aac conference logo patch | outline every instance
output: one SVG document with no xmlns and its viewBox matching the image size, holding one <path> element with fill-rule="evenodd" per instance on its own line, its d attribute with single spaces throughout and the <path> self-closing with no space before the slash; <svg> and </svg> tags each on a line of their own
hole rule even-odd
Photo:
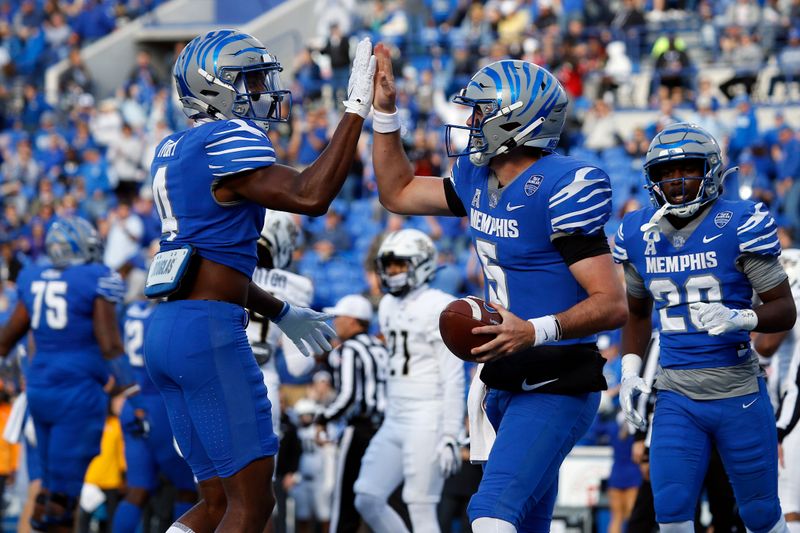
<svg viewBox="0 0 800 533">
<path fill-rule="evenodd" d="M 527 196 L 531 196 L 537 191 L 541 184 L 544 178 L 542 175 L 532 175 L 527 181 L 524 186 L 524 191 Z"/>
<path fill-rule="evenodd" d="M 726 210 L 727 211 L 722 211 L 717 214 L 714 219 L 714 222 L 717 227 L 721 229 L 727 225 L 733 216 L 733 212 Z"/>
</svg>

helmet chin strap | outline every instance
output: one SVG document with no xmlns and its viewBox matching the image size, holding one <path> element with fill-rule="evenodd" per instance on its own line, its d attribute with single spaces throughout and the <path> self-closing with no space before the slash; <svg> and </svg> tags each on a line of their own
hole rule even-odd
<svg viewBox="0 0 800 533">
<path fill-rule="evenodd" d="M 645 235 L 649 233 L 659 233 L 659 222 L 663 217 L 671 206 L 669 203 L 666 202 L 653 214 L 648 222 L 640 226 L 640 231 L 642 231 Z"/>
</svg>

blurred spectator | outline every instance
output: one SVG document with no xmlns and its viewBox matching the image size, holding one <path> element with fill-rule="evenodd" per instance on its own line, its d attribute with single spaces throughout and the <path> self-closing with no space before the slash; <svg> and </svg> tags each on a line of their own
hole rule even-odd
<svg viewBox="0 0 800 533">
<path fill-rule="evenodd" d="M 101 101 L 96 112 L 92 114 L 89 122 L 89 126 L 92 137 L 99 146 L 106 147 L 111 144 L 114 140 L 120 136 L 123 122 L 122 118 L 117 108 L 115 101 L 111 99 Z"/>
<path fill-rule="evenodd" d="M 744 151 L 738 161 L 739 171 L 729 175 L 724 184 L 723 197 L 734 200 L 745 200 L 762 201 L 768 206 L 772 206 L 775 200 L 775 192 L 768 178 L 758 171 L 756 166 L 754 157 L 748 151 Z"/>
<path fill-rule="evenodd" d="M 72 35 L 72 29 L 68 26 L 62 13 L 56 11 L 50 15 L 44 24 L 44 36 L 49 52 L 48 59 L 48 63 L 52 64 L 65 58 L 69 50 L 68 44 Z"/>
<path fill-rule="evenodd" d="M 583 123 L 584 147 L 597 152 L 616 146 L 620 143 L 620 138 L 616 121 L 611 112 L 610 106 L 603 99 L 599 99 L 594 102 L 592 109 L 587 113 Z"/>
<path fill-rule="evenodd" d="M 781 50 L 777 57 L 779 72 L 771 77 L 768 90 L 768 97 L 773 98 L 775 88 L 779 82 L 784 84 L 787 97 L 790 91 L 790 84 L 795 83 L 800 84 L 800 30 L 793 28 L 789 33 L 789 42 L 786 47 Z"/>
<path fill-rule="evenodd" d="M 160 77 L 152 64 L 150 53 L 145 50 L 139 50 L 136 55 L 136 64 L 129 74 L 127 85 L 139 85 L 139 95 L 143 102 L 149 102 L 155 94 L 156 90 L 161 84 Z"/>
<path fill-rule="evenodd" d="M 322 243 L 329 243 L 336 252 L 348 251 L 352 245 L 351 238 L 343 224 L 343 217 L 340 211 L 341 207 L 331 206 L 324 218 L 324 228 L 316 234 L 316 238 L 314 244 L 315 249 Z"/>
<path fill-rule="evenodd" d="M 745 95 L 740 95 L 734 99 L 733 103 L 736 105 L 737 113 L 728 144 L 728 155 L 730 160 L 734 161 L 738 160 L 739 155 L 744 149 L 749 148 L 758 144 L 759 138 L 758 122 L 755 112 L 749 98 Z"/>
<path fill-rule="evenodd" d="M 107 158 L 110 163 L 111 182 L 116 183 L 115 190 L 119 201 L 130 203 L 137 194 L 146 177 L 144 170 L 140 165 L 141 155 L 144 148 L 142 140 L 135 134 L 129 124 L 123 123 L 120 136 L 112 139 L 108 147 Z"/>
<path fill-rule="evenodd" d="M 615 97 L 615 101 L 619 103 L 621 98 L 629 102 L 631 89 L 630 82 L 633 66 L 631 61 L 626 52 L 626 44 L 622 41 L 612 41 L 607 45 L 606 50 L 608 58 L 603 69 L 603 77 L 600 88 L 602 98 L 608 92 Z"/>
<path fill-rule="evenodd" d="M 721 21 L 725 26 L 737 26 L 742 28 L 747 32 L 751 31 L 759 24 L 761 17 L 761 9 L 758 3 L 754 0 L 735 0 L 729 3 Z"/>
<path fill-rule="evenodd" d="M 103 262 L 112 269 L 117 270 L 131 258 L 141 250 L 141 245 L 144 234 L 144 225 L 140 217 L 132 211 L 130 204 L 122 202 L 116 209 L 112 210 L 107 219 L 109 225 Z"/>
<path fill-rule="evenodd" d="M 654 44 L 652 53 L 655 58 L 655 67 L 657 75 L 658 91 L 660 99 L 670 98 L 677 92 L 681 93 L 681 100 L 684 91 L 691 89 L 691 69 L 692 65 L 689 57 L 685 50 L 686 46 L 683 40 L 673 35 L 659 37 Z M 659 89 L 664 88 L 665 94 Z"/>
<path fill-rule="evenodd" d="M 634 131 L 630 138 L 626 140 L 624 145 L 626 153 L 633 158 L 643 158 L 646 154 L 649 148 L 650 141 L 645 132 L 644 128 L 638 127 L 634 129 Z"/>
<path fill-rule="evenodd" d="M 301 113 L 297 113 L 293 122 L 292 135 L 287 149 L 289 158 L 302 168 L 314 162 L 329 142 L 328 130 L 329 126 L 326 107 L 321 106 L 309 111 L 305 118 Z"/>
<path fill-rule="evenodd" d="M 294 102 L 298 104 L 313 105 L 318 102 L 322 95 L 322 87 L 323 81 L 320 67 L 313 59 L 310 49 L 304 47 L 295 59 L 295 81 L 292 87 L 292 97 Z M 344 82 L 345 83 L 344 90 L 346 90 L 347 77 Z M 340 96 L 335 99 L 340 100 L 345 99 Z"/>
<path fill-rule="evenodd" d="M 711 110 L 715 112 L 719 110 L 720 106 L 719 96 L 721 95 L 716 87 L 712 84 L 710 79 L 706 77 L 699 77 L 698 84 L 697 93 L 695 97 L 695 108 L 699 109 L 701 103 L 709 106 Z"/>
<path fill-rule="evenodd" d="M 757 80 L 758 74 L 763 64 L 764 57 L 763 50 L 756 40 L 755 36 L 743 31 L 736 43 L 730 45 L 723 55 L 723 59 L 736 69 L 734 76 L 720 85 L 720 89 L 731 102 L 735 96 L 731 89 L 737 85 L 743 85 L 747 95 L 752 96 L 753 88 Z"/>
<path fill-rule="evenodd" d="M 102 0 L 85 0 L 82 4 L 81 10 L 72 22 L 72 26 L 75 32 L 78 36 L 82 45 L 87 45 L 110 33 L 115 27 L 115 22 L 110 10 Z M 75 4 L 81 4 L 79 1 Z"/>
<path fill-rule="evenodd" d="M 655 120 L 646 127 L 647 137 L 651 139 L 668 125 L 682 121 L 679 117 L 674 114 L 674 107 L 672 102 L 668 99 L 661 101 L 658 114 Z"/>
<path fill-rule="evenodd" d="M 696 112 L 692 118 L 692 121 L 703 128 L 708 132 L 716 139 L 723 139 L 726 133 L 726 130 L 714 109 L 712 96 L 702 95 L 695 98 Z"/>
<path fill-rule="evenodd" d="M 32 132 L 39 126 L 41 117 L 43 113 L 52 109 L 50 105 L 46 102 L 44 95 L 34 83 L 26 83 L 23 89 L 23 107 L 20 115 L 22 120 L 22 125 L 27 131 Z"/>
<path fill-rule="evenodd" d="M 342 94 L 347 91 L 347 86 L 351 61 L 350 57 L 349 38 L 343 33 L 342 29 L 338 23 L 333 23 L 330 28 L 330 35 L 324 47 L 321 52 L 329 57 L 332 71 L 331 86 L 334 92 L 334 99 L 337 101 L 342 100 Z"/>
</svg>

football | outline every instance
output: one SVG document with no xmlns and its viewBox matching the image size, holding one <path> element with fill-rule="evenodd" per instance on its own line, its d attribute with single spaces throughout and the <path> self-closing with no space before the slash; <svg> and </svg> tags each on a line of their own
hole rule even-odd
<svg viewBox="0 0 800 533">
<path fill-rule="evenodd" d="M 483 345 L 495 336 L 486 334 L 474 335 L 471 329 L 484 325 L 496 325 L 502 322 L 502 316 L 478 297 L 466 297 L 452 302 L 441 312 L 439 320 L 439 327 L 444 343 L 453 354 L 465 361 L 474 361 L 474 357 L 471 353 L 471 349 Z"/>
</svg>

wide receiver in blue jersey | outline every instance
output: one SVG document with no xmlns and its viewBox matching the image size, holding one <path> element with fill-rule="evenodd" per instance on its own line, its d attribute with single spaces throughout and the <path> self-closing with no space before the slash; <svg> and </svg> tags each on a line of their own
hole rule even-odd
<svg viewBox="0 0 800 533">
<path fill-rule="evenodd" d="M 166 478 L 176 489 L 172 518 L 177 519 L 192 507 L 197 499 L 196 485 L 190 468 L 176 451 L 163 398 L 147 373 L 143 353 L 145 333 L 151 319 L 155 304 L 147 301 L 134 301 L 126 309 L 122 323 L 124 349 L 140 391 L 135 405 L 129 401 L 124 403 L 120 417 L 124 440 L 125 460 L 127 467 L 125 499 L 121 502 L 114 513 L 112 529 L 114 533 L 135 533 L 140 526 L 142 509 L 151 495 L 160 485 L 160 476 Z"/>
<path fill-rule="evenodd" d="M 52 266 L 31 265 L 22 270 L 17 281 L 19 300 L 10 321 L 0 333 L 0 355 L 5 356 L 28 331 L 32 331 L 36 350 L 26 375 L 26 389 L 30 414 L 33 419 L 42 471 L 42 493 L 36 502 L 45 502 L 43 517 L 35 513 L 30 525 L 37 531 L 68 532 L 73 530 L 74 515 L 87 467 L 94 456 L 98 454 L 108 406 L 108 397 L 104 389 L 113 374 L 121 384 L 132 385 L 130 367 L 126 367 L 114 307 L 122 299 L 125 289 L 121 277 L 100 263 L 102 252 L 100 242 L 94 229 L 86 220 L 76 217 L 56 220 L 46 234 L 46 250 Z"/>
<path fill-rule="evenodd" d="M 631 403 L 636 392 L 647 389 L 638 374 L 640 359 L 650 338 L 653 303 L 660 317 L 660 374 L 656 380 L 657 397 L 651 438 L 650 471 L 657 520 L 662 532 L 694 532 L 693 517 L 712 445 L 717 448 L 732 485 L 742 519 L 748 531 L 759 533 L 787 531 L 777 495 L 777 440 L 773 410 L 755 353 L 750 346 L 750 331 L 773 332 L 791 329 L 797 314 L 786 274 L 777 259 L 781 251 L 775 222 L 763 204 L 746 201 L 730 201 L 720 198 L 725 173 L 718 143 L 709 133 L 694 124 L 678 123 L 667 127 L 652 140 L 643 166 L 654 205 L 626 215 L 616 237 L 613 257 L 625 267 L 630 316 L 623 333 L 623 376 L 619 399 L 629 421 L 640 428 L 645 424 Z M 751 303 L 754 290 L 762 303 L 753 309 Z"/>
<path fill-rule="evenodd" d="M 265 217 L 265 208 L 311 215 L 324 214 L 348 175 L 364 120 L 371 107 L 375 61 L 368 38 L 357 45 L 343 118 L 328 145 L 317 160 L 302 172 L 276 163 L 275 152 L 265 132 L 271 122 L 287 120 L 291 93 L 280 88 L 280 64 L 255 37 L 233 30 L 218 30 L 193 39 L 179 55 L 173 70 L 180 101 L 195 127 L 168 136 L 157 147 L 151 167 L 154 197 L 162 224 L 160 248 L 150 267 L 145 292 L 150 297 L 169 299 L 156 307 L 145 336 L 145 358 L 148 371 L 165 400 L 170 422 L 180 449 L 199 482 L 201 501 L 170 528 L 169 532 L 212 531 L 261 532 L 274 506 L 271 482 L 278 442 L 272 426 L 270 401 L 245 332 L 248 316 L 245 307 L 275 322 L 306 356 L 331 348 L 325 336 L 336 334 L 324 321 L 328 316 L 278 300 L 250 281 L 257 262 L 257 244 Z"/>
<path fill-rule="evenodd" d="M 483 364 L 472 386 L 469 400 L 472 460 L 487 460 L 480 488 L 469 504 L 469 514 L 475 533 L 548 532 L 558 486 L 558 469 L 564 457 L 589 427 L 599 404 L 600 390 L 607 388 L 602 374 L 603 360 L 594 344 L 596 332 L 620 327 L 626 318 L 623 288 L 615 273 L 603 227 L 611 212 L 611 189 L 606 173 L 584 162 L 553 153 L 566 117 L 567 97 L 559 82 L 545 69 L 523 61 L 505 60 L 490 64 L 477 72 L 455 101 L 473 109 L 467 126 L 448 125 L 447 134 L 457 128 L 469 130 L 468 149 L 457 154 L 451 179 L 416 177 L 401 145 L 395 101 L 396 95 L 388 50 L 381 44 L 374 49 L 377 57 L 373 158 L 382 204 L 396 213 L 468 216 L 472 238 L 484 271 L 487 298 L 503 317 L 502 325 L 475 328 L 473 332 L 497 335 L 493 340 L 472 351 Z"/>
</svg>

